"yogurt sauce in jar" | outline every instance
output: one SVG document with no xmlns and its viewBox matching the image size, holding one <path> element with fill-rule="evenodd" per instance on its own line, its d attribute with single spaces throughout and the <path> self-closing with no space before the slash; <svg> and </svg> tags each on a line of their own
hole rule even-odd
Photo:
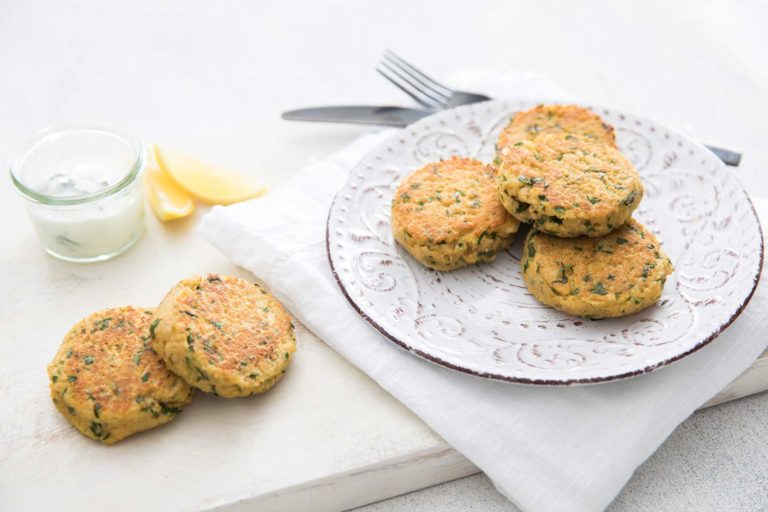
<svg viewBox="0 0 768 512">
<path fill-rule="evenodd" d="M 52 256 L 71 261 L 101 261 L 122 253 L 137 241 L 143 232 L 144 218 L 140 180 L 137 179 L 144 161 L 143 151 L 139 143 L 103 128 L 86 127 L 45 132 L 29 145 L 24 153 L 11 163 L 11 177 L 20 193 L 26 200 L 28 212 L 44 247 Z"/>
</svg>

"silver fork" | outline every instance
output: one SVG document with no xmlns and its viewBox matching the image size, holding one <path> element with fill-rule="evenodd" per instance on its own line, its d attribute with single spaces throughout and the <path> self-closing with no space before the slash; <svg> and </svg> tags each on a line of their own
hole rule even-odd
<svg viewBox="0 0 768 512">
<path fill-rule="evenodd" d="M 422 72 L 388 49 L 376 69 L 379 73 L 421 105 L 430 110 L 441 110 L 467 104 L 490 100 L 488 96 L 480 94 L 454 90 L 438 82 Z"/>
<path fill-rule="evenodd" d="M 481 94 L 454 90 L 436 81 L 391 51 L 386 49 L 383 57 L 375 70 L 425 108 L 431 111 L 436 111 L 463 105 L 490 100 L 492 98 Z M 738 166 L 742 155 L 735 151 L 707 144 L 703 144 L 726 164 L 732 166 Z"/>
</svg>

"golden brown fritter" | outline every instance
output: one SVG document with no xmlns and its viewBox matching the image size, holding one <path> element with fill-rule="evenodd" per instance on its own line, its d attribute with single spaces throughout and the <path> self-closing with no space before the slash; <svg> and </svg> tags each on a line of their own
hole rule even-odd
<svg viewBox="0 0 768 512">
<path fill-rule="evenodd" d="M 128 306 L 97 312 L 80 321 L 68 332 L 48 369 L 52 399 L 58 409 L 82 434 L 106 444 L 111 444 L 133 434 L 171 421 L 186 403 L 190 402 L 193 389 L 170 371 L 150 345 L 150 326 L 153 310 Z"/>
<path fill-rule="evenodd" d="M 532 109 L 516 113 L 510 122 L 499 135 L 497 149 L 502 156 L 506 153 L 506 148 L 524 140 L 531 140 L 543 134 L 575 135 L 588 140 L 601 141 L 611 146 L 616 147 L 614 128 L 603 121 L 601 117 L 588 109 L 573 105 L 540 105 Z"/>
<path fill-rule="evenodd" d="M 521 261 L 524 281 L 535 298 L 543 303 L 570 314 L 594 319 L 628 315 L 649 307 L 657 301 L 661 295 L 667 276 L 673 272 L 673 266 L 654 235 L 634 219 L 630 219 L 626 224 L 609 234 L 599 238 L 581 237 L 565 239 L 556 237 L 534 230 L 530 232 L 526 240 Z"/>
<path fill-rule="evenodd" d="M 157 308 L 152 323 L 153 346 L 170 368 L 192 386 L 225 397 L 240 397 L 262 392 L 270 388 L 282 377 L 296 348 L 295 339 L 290 317 L 281 304 L 270 294 L 259 286 L 235 277 L 213 274 L 203 277 L 196 276 L 182 281 L 173 287 Z"/>
<path fill-rule="evenodd" d="M 494 170 L 479 161 L 467 158 L 452 157 L 446 160 L 428 164 L 412 173 L 401 182 L 392 201 L 392 226 L 394 237 L 411 255 L 425 266 L 438 270 L 450 270 L 470 264 L 493 261 L 497 252 L 511 245 L 520 223 L 506 211 L 500 202 L 494 179 Z"/>
<path fill-rule="evenodd" d="M 639 204 L 643 195 L 642 182 L 632 163 L 616 149 L 603 143 L 586 140 L 570 134 L 549 134 L 514 144 L 498 164 L 498 189 L 502 203 L 509 212 L 522 222 L 533 222 L 537 229 L 559 237 L 588 236 L 603 236 L 624 223 Z"/>
</svg>

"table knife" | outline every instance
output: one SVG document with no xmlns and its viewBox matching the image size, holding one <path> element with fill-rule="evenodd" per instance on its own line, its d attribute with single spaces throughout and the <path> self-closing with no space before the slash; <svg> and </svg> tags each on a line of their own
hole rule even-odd
<svg viewBox="0 0 768 512">
<path fill-rule="evenodd" d="M 344 123 L 403 127 L 425 117 L 436 113 L 425 110 L 401 107 L 385 106 L 328 106 L 287 111 L 282 114 L 282 119 L 297 121 Z M 734 151 L 707 144 L 703 144 L 727 165 L 732 166 L 739 166 L 741 154 Z"/>
<path fill-rule="evenodd" d="M 412 123 L 422 118 L 434 114 L 429 111 L 409 108 L 386 106 L 331 106 L 327 107 L 309 108 L 284 112 L 281 117 L 287 120 L 321 122 L 367 124 L 402 127 Z"/>
</svg>

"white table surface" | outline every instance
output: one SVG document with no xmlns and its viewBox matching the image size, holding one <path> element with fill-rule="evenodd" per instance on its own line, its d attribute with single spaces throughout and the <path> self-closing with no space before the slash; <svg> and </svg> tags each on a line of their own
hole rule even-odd
<svg viewBox="0 0 768 512">
<path fill-rule="evenodd" d="M 754 194 L 768 195 L 768 182 L 760 172 L 768 162 L 764 119 L 768 119 L 767 6 L 756 2 L 649 2 L 615 5 L 598 2 L 418 2 L 399 0 L 378 3 L 330 2 L 107 2 L 90 0 L 79 2 L 0 2 L 0 162 L 36 129 L 55 124 L 98 122 L 256 174 L 274 187 L 307 162 L 339 150 L 364 130 L 358 127 L 286 123 L 278 118 L 282 109 L 334 103 L 406 103 L 402 96 L 373 72 L 373 64 L 385 48 L 393 48 L 442 77 L 467 67 L 537 71 L 588 101 L 631 109 L 707 141 L 734 146 L 745 153 L 739 176 Z M 0 404 L 0 433 L 0 504 L 36 504 L 52 503 L 72 476 L 57 469 L 57 447 L 77 440 L 48 402 L 44 370 L 63 333 L 79 318 L 98 308 L 126 303 L 153 304 L 174 281 L 196 271 L 238 272 L 225 259 L 194 236 L 195 218 L 164 227 L 149 218 L 147 235 L 130 253 L 105 265 L 75 266 L 44 256 L 8 180 L 0 181 L 0 286 L 7 291 L 0 299 Z M 197 400 L 175 423 L 127 442 L 135 453 L 126 471 L 138 478 L 146 459 L 159 450 L 175 456 L 173 437 L 201 445 L 197 454 L 179 457 L 192 482 L 207 476 L 198 465 L 215 461 L 218 473 L 230 471 L 231 485 L 199 502 L 162 494 L 164 474 L 149 485 L 157 504 L 192 510 L 230 502 L 249 486 L 249 470 L 259 471 L 265 452 L 279 459 L 271 468 L 276 478 L 302 480 L 325 468 L 289 466 L 302 454 L 273 448 L 291 436 L 347 449 L 340 464 L 358 467 L 376 454 L 434 445 L 435 439 L 413 415 L 306 332 L 291 374 L 274 392 L 254 401 Z M 746 480 L 684 456 L 657 461 L 650 475 L 642 469 L 627 489 L 640 478 L 661 483 L 681 473 L 698 482 L 737 478 L 715 488 L 724 494 L 741 490 L 756 499 L 767 495 L 764 465 L 755 464 L 760 477 Z M 729 465 L 751 464 L 768 453 L 761 438 L 738 426 L 763 396 L 725 406 L 734 412 L 718 419 L 716 431 L 695 446 L 735 454 Z M 291 419 L 290 411 L 310 404 L 321 427 L 313 436 Z M 83 448 L 65 453 L 80 471 L 102 453 L 86 443 Z M 228 441 L 225 453 L 207 442 L 212 423 Z M 642 496 L 628 501 L 623 493 L 618 510 L 648 510 Z M 378 433 L 380 443 L 356 446 L 354 440 L 362 431 Z M 326 386 L 316 386 L 317 367 L 331 370 Z M 661 451 L 687 446 L 677 432 Z M 328 403 L 344 402 L 345 418 Z M 456 476 L 466 473 L 466 464 L 456 460 Z M 707 422 L 709 411 L 686 422 Z M 118 489 L 121 483 L 112 481 L 102 492 Z M 272 423 L 252 417 L 254 408 Z M 62 510 L 84 502 L 60 502 Z M 721 494 L 713 493 L 711 503 L 724 502 Z M 768 419 L 765 406 L 753 413 Z"/>
</svg>

